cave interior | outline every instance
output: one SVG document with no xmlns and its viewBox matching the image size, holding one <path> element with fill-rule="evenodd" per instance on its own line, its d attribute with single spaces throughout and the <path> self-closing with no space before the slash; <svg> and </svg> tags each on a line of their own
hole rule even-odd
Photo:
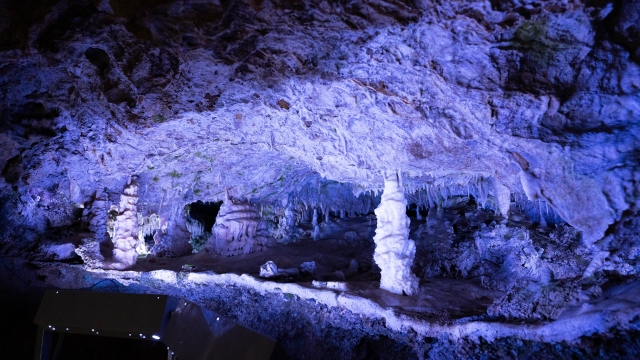
<svg viewBox="0 0 640 360">
<path fill-rule="evenodd" d="M 640 0 L 310 0 L 46 0 L 1 0 L 0 13 L 0 307 L 7 312 L 0 335 L 0 352 L 16 359 L 32 357 L 37 340 L 33 319 L 47 289 L 165 295 L 186 301 L 275 341 L 282 359 L 543 359 L 640 358 Z M 166 349 L 159 343 L 69 334 L 61 358 L 167 358 Z"/>
</svg>

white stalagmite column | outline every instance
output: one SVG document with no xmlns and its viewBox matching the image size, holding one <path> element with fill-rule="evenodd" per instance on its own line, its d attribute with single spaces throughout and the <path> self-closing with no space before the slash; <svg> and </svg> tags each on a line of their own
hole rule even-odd
<svg viewBox="0 0 640 360">
<path fill-rule="evenodd" d="M 409 229 L 410 221 L 406 214 L 406 201 L 399 174 L 394 172 L 385 175 L 385 185 L 380 204 L 375 211 L 377 218 L 377 227 L 374 239 L 376 246 L 374 254 L 374 260 L 381 270 L 381 288 L 393 293 L 411 295 L 417 293 L 419 280 L 410 270 L 415 256 L 415 242 L 409 239 Z"/>
<path fill-rule="evenodd" d="M 137 234 L 137 228 L 138 222 L 137 213 L 138 191 L 138 183 L 133 179 L 125 188 L 120 199 L 119 213 L 116 219 L 115 232 L 114 236 L 112 240 L 114 245 L 112 262 L 104 267 L 116 269 L 125 269 L 132 266 L 136 263 L 137 256 L 136 247 L 138 241 Z"/>
</svg>

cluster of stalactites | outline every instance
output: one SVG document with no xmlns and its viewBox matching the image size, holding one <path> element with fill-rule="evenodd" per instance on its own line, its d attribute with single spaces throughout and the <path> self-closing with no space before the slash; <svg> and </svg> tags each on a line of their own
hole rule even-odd
<svg viewBox="0 0 640 360">
<path fill-rule="evenodd" d="M 281 221 L 291 222 L 293 215 L 295 225 L 304 222 L 311 222 L 312 215 L 315 211 L 321 221 L 328 222 L 331 216 L 348 217 L 369 214 L 380 204 L 382 189 L 359 186 L 351 184 L 332 183 L 328 184 L 320 184 L 315 188 L 307 188 L 290 194 L 287 204 L 260 204 L 260 214 L 269 217 L 279 217 Z M 453 178 L 429 178 L 420 183 L 414 179 L 409 182 L 405 182 L 401 188 L 404 192 L 409 202 L 420 208 L 426 209 L 431 207 L 446 208 L 452 206 L 461 197 L 474 198 L 479 207 L 492 209 L 506 216 L 511 203 L 510 190 L 493 177 L 467 175 Z"/>
<path fill-rule="evenodd" d="M 138 243 L 136 249 L 137 253 L 142 255 L 149 254 L 151 249 L 148 249 L 145 241 L 145 237 L 155 235 L 156 231 L 161 230 L 161 220 L 159 214 L 152 214 L 146 217 L 142 216 L 142 213 L 137 213 L 138 223 L 138 233 L 137 231 Z"/>
<path fill-rule="evenodd" d="M 311 182 L 290 194 L 286 203 L 281 205 L 284 208 L 293 206 L 295 212 L 301 214 L 307 211 L 312 215 L 313 209 L 317 209 L 320 213 L 324 214 L 327 212 L 337 213 L 344 212 L 351 214 L 366 214 L 372 212 L 378 205 L 380 201 L 380 196 L 373 191 L 362 191 L 359 186 L 349 183 L 342 183 L 333 181 L 323 180 L 324 181 Z M 276 211 L 280 205 L 272 204 Z"/>
<path fill-rule="evenodd" d="M 478 205 L 483 208 L 490 208 L 499 212 L 506 216 L 510 206 L 510 190 L 493 177 L 474 176 L 451 179 L 446 178 L 435 180 L 426 184 L 410 183 L 405 185 L 404 189 L 409 202 L 415 204 L 419 208 L 429 208 L 433 207 L 444 208 L 451 206 L 459 197 L 473 197 Z"/>
<path fill-rule="evenodd" d="M 260 214 L 267 218 L 280 218 L 279 222 L 286 226 L 296 226 L 301 223 L 311 223 L 315 212 L 316 219 L 321 222 L 330 222 L 331 217 L 334 216 L 342 218 L 363 215 L 373 212 L 380 202 L 380 196 L 372 191 L 360 194 L 357 198 L 350 193 L 341 194 L 348 197 L 347 199 L 341 198 L 338 192 L 332 202 L 327 198 L 320 199 L 314 198 L 296 198 L 292 195 L 286 205 L 276 204 L 264 204 L 260 205 Z"/>
<path fill-rule="evenodd" d="M 557 211 L 550 206 L 548 202 L 542 199 L 530 200 L 527 198 L 525 194 L 519 193 L 514 193 L 511 195 L 512 207 L 512 211 L 517 214 L 524 216 L 529 220 L 542 226 L 554 225 L 563 223 L 567 223 L 560 216 Z"/>
<path fill-rule="evenodd" d="M 203 235 L 207 232 L 203 223 L 200 221 L 193 219 L 188 218 L 186 222 L 186 227 L 189 232 L 190 232 L 191 236 L 192 239 Z"/>
</svg>

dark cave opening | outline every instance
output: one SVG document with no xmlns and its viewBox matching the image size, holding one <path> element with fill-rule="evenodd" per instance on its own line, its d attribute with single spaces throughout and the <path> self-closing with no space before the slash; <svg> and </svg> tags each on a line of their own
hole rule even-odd
<svg viewBox="0 0 640 360">
<path fill-rule="evenodd" d="M 215 224 L 216 218 L 222 204 L 222 201 L 216 202 L 204 202 L 199 200 L 188 205 L 189 209 L 188 214 L 190 218 L 199 222 L 202 224 L 206 232 L 210 232 L 214 224 Z"/>
</svg>

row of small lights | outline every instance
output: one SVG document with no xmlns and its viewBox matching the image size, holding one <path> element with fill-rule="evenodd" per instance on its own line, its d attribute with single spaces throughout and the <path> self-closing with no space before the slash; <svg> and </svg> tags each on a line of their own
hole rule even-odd
<svg viewBox="0 0 640 360">
<path fill-rule="evenodd" d="M 152 335 L 152 338 L 156 340 L 160 340 L 160 336 L 156 335 Z M 147 337 L 143 334 L 140 334 L 140 337 L 144 339 Z M 52 325 L 49 325 L 49 328 L 55 331 L 55 327 L 52 327 Z M 95 329 L 90 330 L 98 335 L 99 333 L 100 332 L 96 332 Z M 66 328 L 66 331 L 69 331 L 69 328 Z M 60 293 L 58 292 L 60 291 L 56 291 L 56 294 Z M 131 335 L 133 334 L 129 334 L 129 337 L 133 336 Z M 160 297 L 157 297 L 157 299 L 160 299 Z M 169 347 L 166 348 L 169 350 Z M 172 351 L 172 355 L 174 354 Z M 219 320 L 219 319 L 220 318 L 216 319 Z M 186 306 L 186 303 L 185 304 Z"/>
<path fill-rule="evenodd" d="M 156 335 L 152 335 L 152 338 L 156 340 L 160 340 L 160 336 Z M 56 330 L 54 326 L 53 328 L 52 325 L 47 326 L 53 331 L 55 331 Z M 144 339 L 146 338 L 146 336 L 142 334 L 140 334 L 140 337 Z M 96 332 L 95 329 L 91 329 L 91 331 L 96 333 L 98 336 L 99 332 Z M 69 328 L 66 328 L 66 331 L 69 331 Z M 58 292 L 60 291 L 56 291 L 56 294 L 60 293 Z M 133 336 L 131 335 L 133 334 L 129 334 L 129 337 Z M 157 299 L 160 299 L 160 297 L 157 297 Z M 186 306 L 186 303 L 185 304 Z"/>
<path fill-rule="evenodd" d="M 159 340 L 160 338 L 160 336 L 156 335 L 152 335 L 152 338 L 156 340 Z M 53 331 L 54 331 L 57 329 L 51 325 L 47 326 Z M 94 330 L 96 329 L 91 329 L 91 331 L 96 333 L 98 336 L 99 332 L 97 331 Z M 144 339 L 147 337 L 143 334 L 140 334 L 140 337 Z M 69 328 L 66 328 L 66 331 L 69 331 Z M 129 334 L 129 337 L 133 336 L 131 335 L 133 334 Z"/>
</svg>

